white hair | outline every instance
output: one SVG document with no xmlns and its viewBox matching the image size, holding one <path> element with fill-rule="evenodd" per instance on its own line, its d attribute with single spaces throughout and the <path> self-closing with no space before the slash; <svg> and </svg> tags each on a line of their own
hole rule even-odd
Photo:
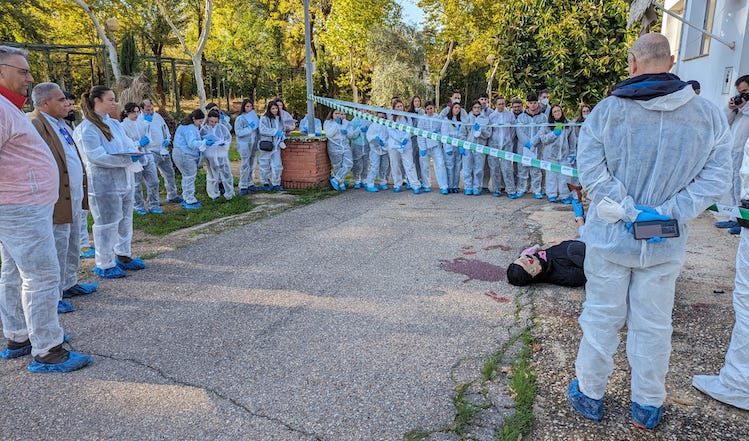
<svg viewBox="0 0 749 441">
<path fill-rule="evenodd" d="M 31 94 L 32 102 L 35 107 L 39 106 L 45 101 L 50 98 L 53 91 L 58 90 L 62 93 L 60 86 L 55 83 L 48 82 L 44 82 L 36 85 L 33 89 Z"/>
</svg>

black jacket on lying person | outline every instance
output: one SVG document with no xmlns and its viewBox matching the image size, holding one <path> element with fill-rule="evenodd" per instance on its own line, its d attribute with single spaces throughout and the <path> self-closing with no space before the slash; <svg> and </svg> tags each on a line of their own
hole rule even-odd
<svg viewBox="0 0 749 441">
<path fill-rule="evenodd" d="M 569 240 L 532 254 L 528 254 L 521 256 L 507 268 L 507 278 L 510 283 L 517 286 L 524 286 L 534 283 L 550 283 L 563 286 L 576 287 L 585 285 L 586 280 L 583 268 L 585 253 L 585 245 L 582 241 Z"/>
</svg>

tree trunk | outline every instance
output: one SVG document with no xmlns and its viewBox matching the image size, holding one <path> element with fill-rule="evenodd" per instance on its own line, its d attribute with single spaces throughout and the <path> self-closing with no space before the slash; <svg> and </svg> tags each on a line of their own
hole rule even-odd
<svg viewBox="0 0 749 441">
<path fill-rule="evenodd" d="M 492 95 L 492 83 L 498 69 L 500 60 L 499 56 L 498 56 L 489 78 L 486 92 L 489 96 L 491 99 Z"/>
<path fill-rule="evenodd" d="M 359 102 L 358 92 L 358 88 L 356 84 L 356 78 L 354 66 L 354 53 L 353 46 L 350 46 L 349 68 L 350 72 L 350 85 L 352 89 L 352 100 L 355 104 Z"/>
<path fill-rule="evenodd" d="M 439 72 L 437 77 L 435 89 L 435 103 L 438 108 L 441 107 L 440 98 L 440 90 L 441 78 L 445 75 L 450 62 L 451 57 L 454 47 L 454 41 L 449 41 L 448 51 L 445 63 L 442 68 Z"/>
<path fill-rule="evenodd" d="M 199 100 L 200 106 L 201 109 L 205 110 L 206 98 L 206 94 L 203 77 L 202 70 L 201 54 L 194 54 L 192 58 L 194 68 L 194 72 Z"/>
<path fill-rule="evenodd" d="M 91 19 L 96 29 L 97 33 L 105 46 L 109 54 L 109 59 L 115 79 L 115 83 L 119 81 L 121 75 L 119 67 L 119 61 L 115 45 L 110 39 L 100 24 L 97 18 L 90 9 L 89 5 L 82 0 L 72 0 L 84 10 Z"/>
</svg>

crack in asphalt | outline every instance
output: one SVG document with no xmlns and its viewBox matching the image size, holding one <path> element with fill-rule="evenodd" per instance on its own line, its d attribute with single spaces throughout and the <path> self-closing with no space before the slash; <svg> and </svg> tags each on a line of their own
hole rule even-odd
<svg viewBox="0 0 749 441">
<path fill-rule="evenodd" d="M 128 358 L 120 358 L 109 355 L 97 353 L 90 353 L 92 355 L 117 361 L 129 362 L 148 369 L 156 373 L 161 377 L 177 385 L 192 387 L 203 390 L 229 403 L 242 410 L 249 415 L 269 421 L 282 426 L 291 432 L 311 438 L 318 441 L 323 441 L 323 437 L 296 427 L 278 418 L 267 415 L 253 410 L 235 399 L 209 387 L 180 380 L 169 375 L 161 369 L 136 359 Z"/>
</svg>

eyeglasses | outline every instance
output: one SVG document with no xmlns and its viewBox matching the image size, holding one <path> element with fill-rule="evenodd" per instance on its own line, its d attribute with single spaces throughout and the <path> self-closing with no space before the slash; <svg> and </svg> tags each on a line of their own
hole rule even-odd
<svg viewBox="0 0 749 441">
<path fill-rule="evenodd" d="M 5 66 L 11 67 L 16 69 L 20 71 L 21 74 L 26 77 L 27 76 L 31 76 L 31 72 L 29 69 L 19 68 L 19 67 L 8 64 L 0 63 L 0 65 Z"/>
</svg>

